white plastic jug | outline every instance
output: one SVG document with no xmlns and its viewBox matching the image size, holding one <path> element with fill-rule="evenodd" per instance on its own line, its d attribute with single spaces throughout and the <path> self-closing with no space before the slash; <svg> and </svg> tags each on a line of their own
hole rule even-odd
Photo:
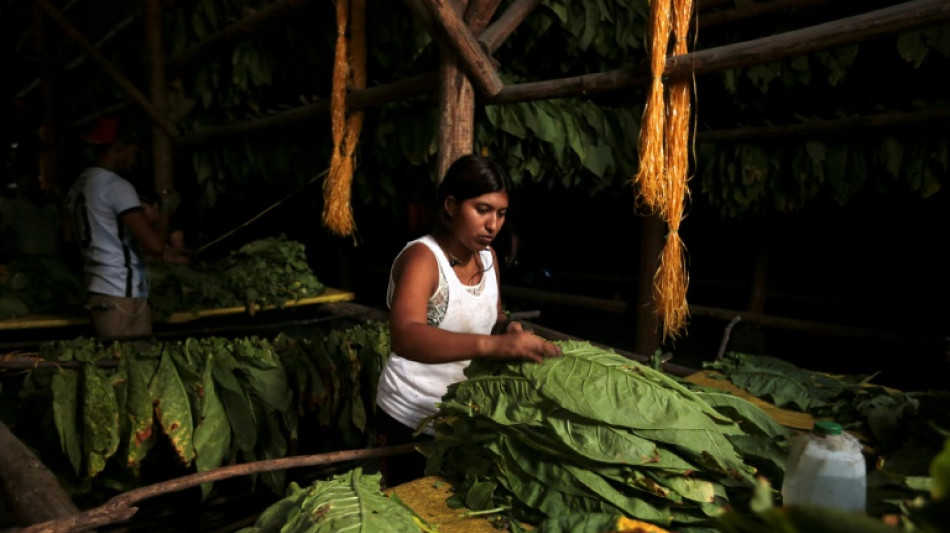
<svg viewBox="0 0 950 533">
<path fill-rule="evenodd" d="M 793 437 L 782 488 L 783 506 L 822 506 L 863 513 L 866 507 L 866 467 L 860 444 L 856 438 L 847 433 L 843 433 L 840 425 L 832 421 L 820 420 L 815 422 L 813 431 Z"/>
</svg>

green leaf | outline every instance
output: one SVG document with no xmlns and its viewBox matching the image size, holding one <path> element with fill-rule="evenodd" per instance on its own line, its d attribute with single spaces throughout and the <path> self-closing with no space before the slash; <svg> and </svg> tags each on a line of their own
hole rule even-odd
<svg viewBox="0 0 950 533">
<path fill-rule="evenodd" d="M 929 468 L 929 472 L 932 479 L 931 490 L 931 496 L 935 501 L 939 500 L 941 501 L 950 498 L 950 438 L 945 440 L 943 449 L 933 460 Z"/>
<path fill-rule="evenodd" d="M 119 411 L 114 390 L 109 380 L 104 376 L 104 372 L 96 368 L 94 364 L 88 363 L 83 366 L 82 394 L 83 398 L 83 445 L 86 462 L 86 476 L 90 478 L 96 477 L 105 467 L 107 460 L 118 450 L 119 440 Z"/>
<path fill-rule="evenodd" d="M 163 349 L 157 371 L 149 385 L 149 391 L 156 400 L 156 408 L 157 418 L 163 430 L 183 464 L 190 465 L 195 456 L 193 437 L 194 426 L 192 412 L 187 393 L 170 354 Z"/>
<path fill-rule="evenodd" d="M 126 458 L 126 464 L 131 467 L 136 468 L 156 441 L 154 417 L 154 403 L 155 399 L 150 391 L 149 386 L 158 368 L 158 362 L 155 358 L 142 356 L 134 354 L 128 354 L 125 358 L 127 366 L 127 386 L 124 412 L 129 422 L 126 438 L 128 450 Z"/>
<path fill-rule="evenodd" d="M 195 425 L 194 435 L 195 465 L 198 472 L 211 470 L 222 466 L 230 451 L 231 429 L 223 403 L 217 394 L 213 376 L 214 368 L 214 361 L 213 352 L 209 350 L 205 352 L 201 382 L 199 415 Z M 201 486 L 203 497 L 207 497 L 212 487 L 211 483 L 206 483 Z"/>
<path fill-rule="evenodd" d="M 54 424 L 59 435 L 61 448 L 69 460 L 77 474 L 81 473 L 82 459 L 82 444 L 77 426 L 77 420 L 80 415 L 78 409 L 79 377 L 77 372 L 70 370 L 60 370 L 53 375 L 51 383 L 53 395 L 52 402 Z"/>
</svg>

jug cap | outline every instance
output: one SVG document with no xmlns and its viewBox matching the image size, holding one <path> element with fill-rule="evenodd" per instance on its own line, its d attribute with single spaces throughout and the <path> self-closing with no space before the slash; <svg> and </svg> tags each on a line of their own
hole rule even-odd
<svg viewBox="0 0 950 533">
<path fill-rule="evenodd" d="M 816 420 L 813 427 L 813 431 L 818 434 L 830 436 L 839 435 L 843 432 L 839 423 L 827 420 Z"/>
</svg>

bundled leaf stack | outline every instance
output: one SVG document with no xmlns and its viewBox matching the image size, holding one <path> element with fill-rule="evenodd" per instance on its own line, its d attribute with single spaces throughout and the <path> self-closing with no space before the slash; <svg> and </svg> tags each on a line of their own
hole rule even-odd
<svg viewBox="0 0 950 533">
<path fill-rule="evenodd" d="M 269 507 L 259 518 L 254 526 L 242 529 L 237 533 L 334 533 L 342 531 L 351 531 L 385 533 L 416 533 L 437 531 L 425 523 L 419 516 L 397 498 L 383 494 L 380 485 L 381 474 L 364 474 L 359 467 L 326 480 L 315 481 L 310 487 L 302 488 L 294 482 L 289 486 L 286 497 Z"/>
<path fill-rule="evenodd" d="M 252 314 L 257 308 L 267 306 L 282 307 L 288 302 L 319 295 L 325 291 L 325 287 L 316 277 L 307 262 L 304 245 L 281 236 L 253 241 L 230 253 L 227 257 L 211 263 L 197 262 L 187 265 L 156 264 L 151 267 L 152 287 L 149 300 L 156 320 L 166 320 L 173 312 L 187 310 L 196 312 L 200 309 L 243 306 Z"/>
<path fill-rule="evenodd" d="M 435 417 L 437 436 L 428 457 L 427 472 L 453 480 L 458 490 L 450 503 L 476 510 L 506 508 L 514 518 L 536 524 L 550 517 L 575 513 L 617 513 L 659 525 L 685 527 L 705 525 L 737 493 L 749 494 L 756 474 L 782 476 L 786 430 L 753 405 L 732 395 L 694 392 L 661 372 L 585 342 L 560 342 L 564 357 L 548 359 L 541 363 L 476 360 L 466 370 L 467 379 L 450 387 Z"/>
</svg>

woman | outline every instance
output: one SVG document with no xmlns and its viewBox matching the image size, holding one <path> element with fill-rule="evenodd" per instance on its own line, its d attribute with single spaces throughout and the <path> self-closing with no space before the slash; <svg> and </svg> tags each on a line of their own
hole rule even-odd
<svg viewBox="0 0 950 533">
<path fill-rule="evenodd" d="M 498 165 L 484 156 L 465 155 L 452 164 L 438 190 L 436 223 L 433 232 L 407 244 L 393 262 L 387 297 L 390 313 L 390 328 L 393 351 L 381 375 L 377 391 L 377 426 L 381 444 L 392 445 L 418 440 L 413 436 L 421 421 L 437 411 L 437 405 L 450 384 L 464 380 L 463 371 L 471 359 L 479 357 L 525 359 L 537 362 L 560 353 L 557 346 L 524 330 L 520 324 L 507 319 L 500 300 L 498 257 L 490 245 L 503 227 L 509 204 L 510 179 Z M 412 455 L 384 463 L 384 474 L 389 487 L 419 477 L 424 470 L 424 457 Z M 434 432 L 430 426 L 422 430 L 429 439 Z"/>
</svg>

